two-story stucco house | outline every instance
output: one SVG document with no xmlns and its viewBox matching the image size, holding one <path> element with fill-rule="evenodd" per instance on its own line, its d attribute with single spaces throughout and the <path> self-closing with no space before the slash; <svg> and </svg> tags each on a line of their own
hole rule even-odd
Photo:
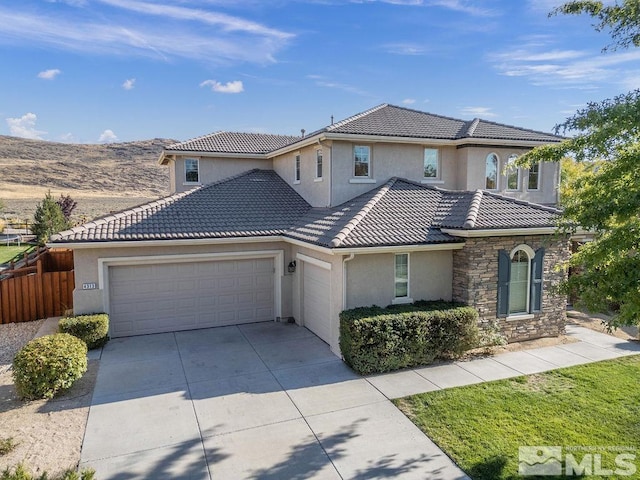
<svg viewBox="0 0 640 480">
<path fill-rule="evenodd" d="M 465 121 L 384 104 L 304 136 L 218 132 L 166 147 L 158 161 L 170 169 L 172 196 L 85 224 L 55 236 L 51 241 L 74 249 L 76 280 L 74 307 L 76 313 L 107 311 L 111 318 L 111 333 L 114 337 L 292 318 L 315 333 L 339 355 L 339 312 L 348 308 L 435 299 L 457 300 L 478 308 L 483 323 L 496 322 L 510 341 L 560 334 L 564 329 L 564 300 L 548 288 L 563 276 L 554 267 L 569 254 L 566 239 L 555 235 L 558 164 L 540 164 L 528 169 L 509 167 L 518 155 L 536 146 L 562 140 L 555 135 L 479 120 Z"/>
</svg>

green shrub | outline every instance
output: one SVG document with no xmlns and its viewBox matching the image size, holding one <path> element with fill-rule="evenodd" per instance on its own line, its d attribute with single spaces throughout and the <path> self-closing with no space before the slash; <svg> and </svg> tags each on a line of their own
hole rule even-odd
<svg viewBox="0 0 640 480">
<path fill-rule="evenodd" d="M 89 349 L 98 348 L 106 344 L 109 339 L 108 335 L 109 325 L 109 318 L 107 314 L 103 313 L 101 314 L 85 315 L 63 318 L 59 321 L 59 331 L 62 333 L 68 333 L 84 341 Z"/>
<path fill-rule="evenodd" d="M 421 301 L 408 305 L 395 305 L 383 308 L 375 306 L 358 308 L 341 312 L 340 317 L 340 348 L 346 363 L 360 374 L 380 373 L 410 367 L 429 364 L 439 357 L 455 357 L 467 350 L 477 346 L 479 341 L 478 312 L 472 308 L 444 301 L 430 302 Z"/>
<path fill-rule="evenodd" d="M 13 364 L 13 377 L 18 394 L 21 398 L 28 399 L 51 398 L 59 391 L 69 388 L 74 382 L 82 376 L 87 369 L 87 348 L 85 343 L 72 335 L 64 333 L 58 333 L 41 337 L 30 341 L 16 354 Z"/>
<path fill-rule="evenodd" d="M 6 455 L 7 454 L 14 450 L 15 448 L 18 444 L 14 439 L 13 437 L 9 437 L 7 438 L 1 438 L 0 441 L 0 456 Z"/>
<path fill-rule="evenodd" d="M 79 473 L 72 469 L 70 469 L 51 479 L 46 471 L 35 478 L 21 462 L 12 469 L 8 467 L 0 474 L 0 480 L 93 480 L 95 477 L 95 471 L 92 469 L 84 469 Z"/>
</svg>

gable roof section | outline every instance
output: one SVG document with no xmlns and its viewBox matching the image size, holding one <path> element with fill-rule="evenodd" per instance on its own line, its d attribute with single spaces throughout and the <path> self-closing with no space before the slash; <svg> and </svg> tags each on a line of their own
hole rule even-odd
<svg viewBox="0 0 640 480">
<path fill-rule="evenodd" d="M 174 151 L 181 152 L 232 153 L 261 154 L 265 154 L 286 146 L 300 139 L 302 137 L 270 134 L 231 132 L 220 131 L 217 132 L 167 146 L 165 150 L 168 154 Z"/>
<path fill-rule="evenodd" d="M 253 170 L 228 179 L 96 220 L 51 237 L 54 243 L 197 239 L 281 236 L 328 248 L 351 248 L 453 243 L 464 241 L 450 233 L 460 231 L 553 227 L 560 212 L 555 209 L 520 201 L 484 191 L 468 192 L 449 191 L 394 177 L 383 185 L 334 208 L 313 208 L 272 170 Z"/>
</svg>

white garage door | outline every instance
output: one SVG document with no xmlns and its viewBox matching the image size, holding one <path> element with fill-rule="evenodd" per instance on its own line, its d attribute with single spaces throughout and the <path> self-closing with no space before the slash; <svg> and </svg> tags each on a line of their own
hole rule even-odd
<svg viewBox="0 0 640 480">
<path fill-rule="evenodd" d="M 115 337 L 193 329 L 274 320 L 274 260 L 270 258 L 252 259 L 116 266 L 109 267 L 109 288 L 111 336 Z"/>
<path fill-rule="evenodd" d="M 326 342 L 330 344 L 330 317 L 329 313 L 330 305 L 330 270 L 325 269 L 308 262 L 304 262 L 303 269 L 303 318 L 304 326 L 313 332 Z"/>
</svg>

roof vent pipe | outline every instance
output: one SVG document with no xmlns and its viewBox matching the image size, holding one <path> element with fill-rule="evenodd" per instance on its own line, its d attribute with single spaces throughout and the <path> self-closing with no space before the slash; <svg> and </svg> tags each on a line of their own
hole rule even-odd
<svg viewBox="0 0 640 480">
<path fill-rule="evenodd" d="M 335 116 L 331 115 L 331 125 L 335 124 L 334 123 L 334 117 Z"/>
<path fill-rule="evenodd" d="M 305 129 L 301 129 L 301 135 L 304 139 L 305 135 Z"/>
</svg>

